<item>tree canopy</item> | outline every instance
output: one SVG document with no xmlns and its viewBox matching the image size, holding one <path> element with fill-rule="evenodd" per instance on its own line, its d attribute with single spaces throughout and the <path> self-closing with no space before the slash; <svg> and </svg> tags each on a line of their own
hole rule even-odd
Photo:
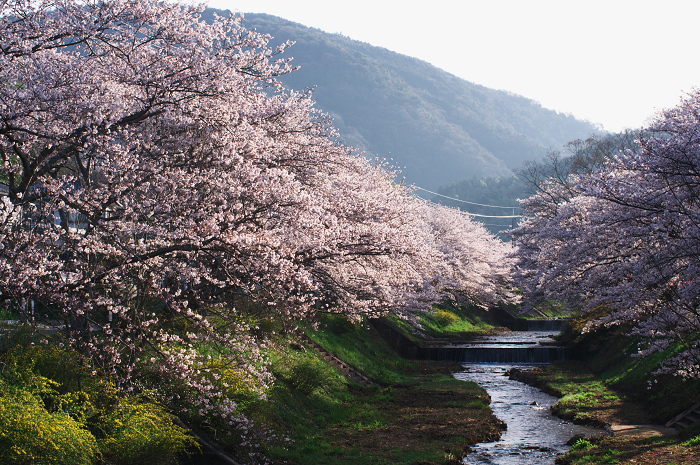
<svg viewBox="0 0 700 465">
<path fill-rule="evenodd" d="M 556 176 L 534 177 L 537 192 L 522 203 L 530 216 L 513 233 L 518 239 L 519 281 L 530 299 L 564 299 L 587 311 L 604 306 L 609 311 L 589 325 L 632 325 L 632 333 L 641 337 L 640 354 L 644 356 L 679 343 L 681 347 L 665 368 L 678 375 L 697 378 L 700 374 L 700 358 L 697 336 L 700 325 L 698 277 L 700 238 L 698 234 L 700 145 L 698 137 L 700 92 L 694 90 L 676 107 L 663 112 L 633 140 L 623 136 L 608 148 L 606 140 L 588 142 L 580 157 L 565 161 L 569 168 L 560 163 L 554 171 Z M 544 172 L 530 169 L 531 174 Z"/>
<path fill-rule="evenodd" d="M 293 69 L 278 56 L 289 44 L 270 48 L 268 36 L 246 30 L 237 17 L 216 17 L 209 23 L 200 20 L 201 8 L 152 0 L 129 0 L 40 2 L 12 0 L 0 4 L 0 175 L 8 187 L 0 205 L 0 299 L 20 305 L 31 322 L 43 317 L 57 323 L 92 368 L 114 378 L 125 392 L 144 388 L 149 378 L 184 380 L 193 391 L 191 405 L 202 414 L 215 410 L 237 424 L 245 424 L 212 368 L 212 358 L 262 393 L 271 382 L 256 339 L 241 318 L 241 302 L 254 303 L 260 310 L 258 317 L 294 322 L 320 311 L 340 312 L 355 320 L 394 312 L 408 319 L 446 297 L 487 305 L 507 296 L 508 260 L 503 244 L 455 210 L 430 205 L 413 197 L 406 186 L 392 182 L 395 174 L 380 163 L 371 163 L 340 142 L 329 118 L 314 108 L 309 94 L 284 89 L 278 78 Z"/>
</svg>

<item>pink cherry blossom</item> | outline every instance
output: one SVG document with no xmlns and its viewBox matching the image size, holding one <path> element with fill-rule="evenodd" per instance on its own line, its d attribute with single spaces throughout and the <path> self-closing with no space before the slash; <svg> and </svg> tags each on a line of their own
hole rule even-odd
<svg viewBox="0 0 700 465">
<path fill-rule="evenodd" d="M 695 378 L 700 376 L 700 348 L 698 344 L 700 291 L 698 279 L 700 268 L 700 138 L 700 93 L 696 91 L 687 96 L 680 105 L 664 112 L 642 133 L 636 149 L 623 151 L 597 172 L 568 178 L 568 192 L 557 194 L 564 186 L 551 181 L 537 194 L 522 203 L 531 216 L 513 233 L 518 237 L 519 281 L 530 299 L 561 299 L 577 304 L 584 312 L 603 305 L 611 309 L 608 315 L 593 322 L 590 326 L 632 324 L 632 333 L 642 337 L 638 355 L 648 355 L 680 342 L 681 348 L 668 362 L 664 369 L 678 375 Z"/>
<path fill-rule="evenodd" d="M 371 163 L 340 142 L 329 117 L 314 109 L 310 93 L 284 90 L 276 78 L 293 70 L 280 55 L 290 44 L 270 49 L 267 36 L 243 29 L 238 17 L 216 18 L 210 25 L 198 19 L 202 8 L 152 0 L 50 1 L 9 0 L 0 3 L 0 139 L 1 175 L 9 189 L 0 206 L 0 297 L 5 301 L 38 303 L 64 326 L 68 341 L 82 352 L 95 370 L 113 377 L 125 391 L 139 387 L 153 375 L 189 386 L 188 394 L 161 393 L 184 410 L 226 416 L 232 424 L 248 428 L 210 365 L 214 359 L 240 374 L 261 397 L 272 381 L 261 350 L 263 344 L 245 322 L 252 306 L 257 320 L 268 318 L 293 323 L 321 311 L 341 312 L 354 320 L 395 312 L 412 321 L 434 303 L 448 297 L 486 305 L 508 296 L 508 260 L 505 246 L 458 212 L 414 199 L 409 187 L 393 183 L 394 172 L 379 162 Z"/>
</svg>

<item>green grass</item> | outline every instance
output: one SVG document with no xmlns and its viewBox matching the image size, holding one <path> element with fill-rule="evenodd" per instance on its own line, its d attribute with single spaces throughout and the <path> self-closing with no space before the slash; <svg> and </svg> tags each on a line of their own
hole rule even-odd
<svg viewBox="0 0 700 465">
<path fill-rule="evenodd" d="M 267 453 L 275 459 L 313 465 L 328 464 L 351 465 L 376 464 L 444 463 L 449 455 L 461 458 L 465 446 L 474 440 L 459 434 L 459 425 L 451 426 L 450 421 L 488 420 L 491 416 L 487 395 L 474 383 L 456 382 L 444 375 L 431 375 L 422 379 L 414 378 L 410 386 L 391 387 L 351 388 L 347 391 L 319 392 L 307 397 L 298 391 L 280 386 L 274 389 L 270 399 L 277 405 L 274 414 L 276 424 L 288 427 L 292 442 L 272 444 Z M 431 414 L 436 414 L 448 429 L 445 437 L 437 438 L 428 433 L 402 442 L 402 432 L 413 430 L 418 435 L 422 426 L 420 419 Z M 431 406 L 430 401 L 442 395 L 447 395 L 447 401 Z"/>
<path fill-rule="evenodd" d="M 502 426 L 492 414 L 487 393 L 476 384 L 457 380 L 450 374 L 461 368 L 433 362 L 421 363 L 400 358 L 367 322 L 352 325 L 344 316 L 328 315 L 321 318 L 320 330 L 308 330 L 307 336 L 341 359 L 376 382 L 376 386 L 362 387 L 347 379 L 344 374 L 323 360 L 306 340 L 272 326 L 256 325 L 256 335 L 266 339 L 266 352 L 275 381 L 263 400 L 243 392 L 235 399 L 242 413 L 252 420 L 254 426 L 253 443 L 259 443 L 262 453 L 275 461 L 302 464 L 337 464 L 344 465 L 432 463 L 457 463 L 469 444 L 498 439 Z M 77 357 L 49 357 L 45 355 L 30 367 L 59 382 L 65 391 L 86 391 L 96 408 L 89 411 L 91 425 L 104 423 L 110 414 L 122 424 L 116 392 L 103 393 L 103 380 L 91 376 L 88 371 L 75 371 L 71 365 Z M 435 323 L 431 331 L 452 335 L 472 331 L 488 330 L 489 326 L 465 308 L 441 308 L 445 314 L 426 317 Z M 242 447 L 239 433 L 235 430 L 229 435 L 214 418 L 207 424 L 183 417 L 190 426 L 233 456 L 250 450 Z M 10 347 L 27 346 L 33 340 L 19 329 L 4 335 L 0 343 L 0 355 Z M 215 364 L 216 352 L 211 346 L 203 345 L 199 349 L 202 354 L 212 354 L 212 368 L 232 386 L 247 382 Z M 179 385 L 168 386 L 164 381 L 146 374 L 144 379 L 150 389 L 180 389 Z M 117 440 L 111 445 L 110 460 L 119 461 L 123 441 Z M 51 395 L 72 409 L 69 398 Z M 120 437 L 116 434 L 99 438 L 106 451 L 106 437 Z M 270 442 L 261 441 L 265 436 L 274 438 Z M 183 446 L 177 445 L 169 448 L 180 451 Z M 133 430 L 144 429 L 140 422 Z"/>
<path fill-rule="evenodd" d="M 447 339 L 452 338 L 469 338 L 475 335 L 491 332 L 499 327 L 495 322 L 495 317 L 490 315 L 487 310 L 474 307 L 462 306 L 446 302 L 445 303 L 433 306 L 432 310 L 421 315 L 418 319 L 422 332 L 432 337 Z M 406 337 L 417 343 L 421 343 L 423 339 L 409 323 L 393 316 L 389 316 L 385 319 Z"/>
<path fill-rule="evenodd" d="M 433 311 L 425 314 L 421 318 L 421 323 L 426 333 L 435 337 L 463 337 L 486 332 L 495 328 L 494 324 L 483 317 L 483 311 L 476 311 L 477 309 L 470 307 L 461 306 L 445 303 L 433 306 Z"/>
<path fill-rule="evenodd" d="M 388 346 L 374 329 L 366 323 L 353 325 L 348 323 L 346 318 L 341 315 L 329 315 L 322 318 L 323 324 L 320 330 L 307 332 L 309 337 L 352 367 L 369 377 L 381 383 L 388 384 L 402 383 L 406 381 L 404 370 L 413 364 L 400 356 Z"/>
<path fill-rule="evenodd" d="M 307 332 L 309 337 L 348 364 L 373 379 L 378 384 L 371 387 L 362 387 L 346 380 L 336 371 L 326 371 L 324 375 L 308 375 L 317 385 L 312 389 L 299 387 L 293 367 L 303 363 L 320 368 L 322 363 L 310 347 L 298 340 L 289 346 L 278 344 L 271 355 L 277 383 L 268 395 L 269 402 L 261 402 L 246 412 L 261 424 L 275 425 L 277 433 L 291 440 L 280 439 L 266 446 L 266 452 L 272 459 L 312 465 L 331 464 L 343 465 L 431 463 L 454 463 L 463 456 L 466 446 L 478 440 L 495 439 L 500 435 L 499 421 L 492 416 L 487 393 L 476 384 L 457 380 L 448 372 L 434 371 L 435 364 L 423 364 L 406 360 L 396 355 L 369 324 L 352 325 L 342 316 L 330 315 L 322 318 L 319 330 Z"/>
<path fill-rule="evenodd" d="M 538 305 L 535 309 L 541 314 L 548 318 L 567 318 L 571 316 L 571 311 L 565 303 L 553 301 L 546 301 Z"/>
<path fill-rule="evenodd" d="M 662 424 L 694 403 L 700 396 L 700 380 L 686 380 L 668 375 L 654 376 L 664 360 L 673 355 L 679 347 L 673 347 L 645 358 L 631 357 L 637 350 L 638 340 L 625 335 L 625 329 L 609 328 L 586 334 L 576 333 L 584 324 L 582 320 L 573 322 L 571 331 L 562 338 L 563 342 L 573 343 L 573 349 L 580 359 L 555 363 L 534 372 L 536 385 L 561 398 L 552 408 L 554 414 L 578 423 L 600 426 L 613 422 L 621 424 Z M 648 463 L 652 464 L 689 463 L 700 464 L 700 427 L 683 432 L 677 437 L 638 438 L 630 437 L 600 437 L 577 442 L 559 462 L 573 465 L 596 463 Z"/>
<path fill-rule="evenodd" d="M 691 464 L 700 464 L 700 455 L 696 446 L 688 446 L 676 437 L 656 437 L 646 438 L 624 437 L 601 437 L 578 441 L 557 463 L 564 463 L 570 465 L 636 463 L 656 465 Z"/>
<path fill-rule="evenodd" d="M 644 404 L 653 412 L 653 420 L 662 423 L 690 407 L 700 396 L 700 380 L 687 380 L 667 374 L 654 374 L 662 365 L 665 360 L 673 355 L 681 348 L 676 344 L 661 352 L 657 352 L 647 357 L 635 357 L 639 340 L 613 332 L 608 333 L 604 332 L 601 337 L 604 341 L 600 346 L 596 354 L 589 359 L 590 369 L 594 372 L 599 383 L 609 388 L 609 395 L 619 395 Z"/>
</svg>

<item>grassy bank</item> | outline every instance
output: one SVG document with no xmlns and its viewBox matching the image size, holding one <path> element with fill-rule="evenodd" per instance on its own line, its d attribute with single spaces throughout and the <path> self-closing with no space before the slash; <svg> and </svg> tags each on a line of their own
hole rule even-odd
<svg viewBox="0 0 700 465">
<path fill-rule="evenodd" d="M 604 329 L 584 336 L 578 331 L 586 321 L 578 320 L 572 325 L 573 329 L 563 335 L 563 342 L 570 344 L 578 360 L 560 362 L 525 373 L 523 380 L 561 398 L 552 408 L 553 414 L 576 423 L 605 428 L 614 425 L 632 425 L 663 424 L 692 405 L 700 399 L 700 382 L 685 380 L 668 375 L 653 375 L 662 362 L 674 352 L 673 348 L 646 358 L 631 357 L 637 350 L 637 340 L 625 335 L 625 329 Z M 558 458 L 560 464 L 614 463 L 655 464 L 700 464 L 700 428 L 691 428 L 672 437 L 632 435 L 605 436 L 578 442 L 565 456 Z"/>
<path fill-rule="evenodd" d="M 348 380 L 342 374 L 325 363 L 310 345 L 301 343 L 291 345 L 291 351 L 276 350 L 277 354 L 285 354 L 272 364 L 278 383 L 271 395 L 271 402 L 263 406 L 276 405 L 275 409 L 257 417 L 263 422 L 285 430 L 291 442 L 271 444 L 265 454 L 276 463 L 319 464 L 372 464 L 457 463 L 467 452 L 471 444 L 497 439 L 505 425 L 491 414 L 487 393 L 476 384 L 456 380 L 451 374 L 461 369 L 460 364 L 409 361 L 399 356 L 380 336 L 371 324 L 352 325 L 340 316 L 325 318 L 321 330 L 308 333 L 312 340 L 370 378 L 375 384 L 364 388 Z M 460 319 L 438 323 L 448 327 L 463 327 L 469 323 Z M 312 382 L 301 382 L 299 375 L 303 372 Z M 299 371 L 300 364 L 307 368 Z"/>
<path fill-rule="evenodd" d="M 137 394 L 121 395 L 110 381 L 87 368 L 61 341 L 30 333 L 28 329 L 5 328 L 0 354 L 0 444 L 5 452 L 2 463 L 25 464 L 42 456 L 47 464 L 166 464 L 202 463 L 192 439 L 181 426 L 185 424 L 211 444 L 242 463 L 303 464 L 456 464 L 473 443 L 496 440 L 505 426 L 490 411 L 488 394 L 476 384 L 454 380 L 452 373 L 461 369 L 459 364 L 410 361 L 399 356 L 370 323 L 352 324 L 340 316 L 325 316 L 318 329 L 288 333 L 275 324 L 258 328 L 258 336 L 266 338 L 266 354 L 275 382 L 262 400 L 250 393 L 240 379 L 232 378 L 230 390 L 241 412 L 253 421 L 244 442 L 236 431 L 229 435 L 220 420 L 179 413 L 175 420 L 170 416 L 173 411 L 159 391 L 176 392 L 177 386 L 152 384 Z M 493 329 L 489 324 L 465 309 L 445 307 L 426 319 L 426 331 L 458 339 Z M 320 355 L 319 345 L 373 381 L 369 386 L 358 385 Z M 46 459 L 45 442 L 56 445 L 56 458 Z M 49 437 L 38 431 L 52 431 L 56 437 Z M 76 445 L 67 453 L 63 450 L 67 444 Z M 407 340 L 413 333 L 404 327 Z M 194 457 L 182 454 L 187 449 Z M 42 441 L 33 440 L 43 434 Z"/>
</svg>

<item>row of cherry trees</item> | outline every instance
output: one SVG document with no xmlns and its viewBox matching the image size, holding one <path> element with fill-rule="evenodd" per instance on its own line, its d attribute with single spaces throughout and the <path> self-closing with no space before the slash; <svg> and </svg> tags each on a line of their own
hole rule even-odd
<svg viewBox="0 0 700 465">
<path fill-rule="evenodd" d="M 117 379 L 125 389 L 132 389 L 146 373 L 187 381 L 200 412 L 223 411 L 238 423 L 236 408 L 211 370 L 211 356 L 262 392 L 270 381 L 256 340 L 244 325 L 236 302 L 256 302 L 264 317 L 294 321 L 323 309 L 342 312 L 352 319 L 395 312 L 409 319 L 445 297 L 487 305 L 504 297 L 509 273 L 508 248 L 455 210 L 427 204 L 412 196 L 409 188 L 391 181 L 396 174 L 380 163 L 370 163 L 339 142 L 329 119 L 314 109 L 309 94 L 283 90 L 276 77 L 294 70 L 280 55 L 290 44 L 270 49 L 267 36 L 242 29 L 238 17 L 217 18 L 210 24 L 198 20 L 199 8 L 152 0 L 1 0 L 0 13 L 0 173 L 9 190 L 0 207 L 0 299 L 6 302 L 37 302 L 42 313 L 65 321 L 70 343 L 82 351 L 93 368 Z"/>
<path fill-rule="evenodd" d="M 620 150 L 610 151 L 588 164 L 589 169 L 570 169 L 566 176 L 542 177 L 536 194 L 522 202 L 529 216 L 514 233 L 518 238 L 519 274 L 520 284 L 532 300 L 561 299 L 577 303 L 584 312 L 604 305 L 611 311 L 590 326 L 628 324 L 634 328 L 632 332 L 642 337 L 639 354 L 646 355 L 667 348 L 670 344 L 681 343 L 681 348 L 664 369 L 685 377 L 700 377 L 700 350 L 697 339 L 700 327 L 700 92 L 694 90 L 675 108 L 662 112 L 631 144 L 629 140 L 615 146 Z"/>
</svg>

